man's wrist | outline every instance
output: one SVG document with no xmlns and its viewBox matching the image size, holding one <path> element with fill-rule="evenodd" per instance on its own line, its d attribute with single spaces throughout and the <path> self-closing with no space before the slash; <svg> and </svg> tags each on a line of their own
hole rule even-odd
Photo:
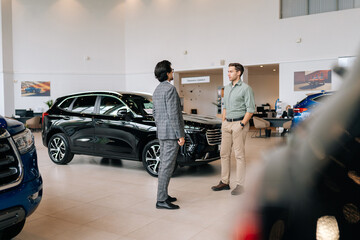
<svg viewBox="0 0 360 240">
<path fill-rule="evenodd" d="M 244 123 L 240 121 L 240 125 L 243 127 L 246 125 Z"/>
</svg>

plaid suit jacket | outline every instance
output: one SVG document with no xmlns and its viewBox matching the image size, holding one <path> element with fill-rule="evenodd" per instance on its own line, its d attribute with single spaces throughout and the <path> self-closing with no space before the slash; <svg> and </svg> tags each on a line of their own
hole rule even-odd
<svg viewBox="0 0 360 240">
<path fill-rule="evenodd" d="M 177 92 L 175 87 L 167 81 L 159 83 L 153 94 L 153 114 L 155 122 L 157 129 L 157 135 L 158 139 L 178 139 L 185 136 L 184 129 L 184 122 L 182 114 L 181 107 L 180 99 Z"/>
</svg>

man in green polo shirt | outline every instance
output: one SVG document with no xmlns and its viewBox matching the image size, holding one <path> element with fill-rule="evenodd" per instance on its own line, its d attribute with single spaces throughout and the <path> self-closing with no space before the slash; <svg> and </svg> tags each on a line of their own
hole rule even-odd
<svg viewBox="0 0 360 240">
<path fill-rule="evenodd" d="M 222 138 L 220 156 L 221 154 L 221 179 L 218 185 L 212 187 L 213 191 L 230 190 L 230 163 L 232 150 L 235 154 L 236 164 L 236 188 L 230 193 L 233 195 L 239 195 L 244 191 L 245 171 L 246 166 L 245 157 L 245 142 L 247 133 L 249 130 L 249 121 L 255 110 L 255 103 L 253 91 L 250 86 L 240 80 L 241 76 L 244 71 L 244 67 L 239 63 L 229 63 L 228 76 L 231 83 L 225 86 L 224 93 L 224 107 L 222 117 Z"/>
</svg>

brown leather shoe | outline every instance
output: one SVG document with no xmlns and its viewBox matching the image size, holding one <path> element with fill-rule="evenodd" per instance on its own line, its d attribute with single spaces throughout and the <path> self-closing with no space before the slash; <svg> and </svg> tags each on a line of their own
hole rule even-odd
<svg viewBox="0 0 360 240">
<path fill-rule="evenodd" d="M 239 185 L 238 184 L 234 190 L 232 190 L 231 194 L 234 195 L 239 195 L 243 193 L 244 191 L 244 190 L 243 186 Z"/>
<path fill-rule="evenodd" d="M 213 186 L 210 188 L 214 191 L 229 190 L 230 190 L 230 188 L 229 184 L 224 184 L 221 180 L 218 185 L 214 186 Z"/>
</svg>

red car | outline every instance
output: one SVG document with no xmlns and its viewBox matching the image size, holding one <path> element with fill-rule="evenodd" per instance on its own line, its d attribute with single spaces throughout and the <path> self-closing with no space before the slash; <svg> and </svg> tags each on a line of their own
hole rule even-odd
<svg viewBox="0 0 360 240">
<path fill-rule="evenodd" d="M 325 84 L 325 80 L 323 76 L 314 76 L 314 77 L 308 80 L 307 83 L 310 85 L 315 86 L 319 85 L 323 85 Z"/>
</svg>

